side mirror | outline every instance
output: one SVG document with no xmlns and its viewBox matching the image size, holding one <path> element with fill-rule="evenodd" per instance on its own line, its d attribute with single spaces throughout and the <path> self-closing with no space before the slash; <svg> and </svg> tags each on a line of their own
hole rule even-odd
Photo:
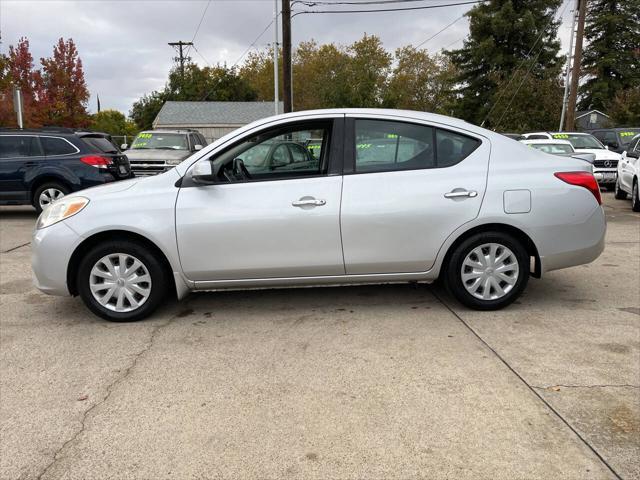
<svg viewBox="0 0 640 480">
<path fill-rule="evenodd" d="M 214 169 L 211 160 L 204 160 L 195 164 L 193 168 L 191 176 L 195 183 L 204 185 L 214 183 L 216 180 Z"/>
<path fill-rule="evenodd" d="M 635 152 L 628 151 L 626 154 L 627 157 L 629 158 L 633 158 L 637 159 L 640 158 L 640 154 L 639 153 L 634 151 Z"/>
<path fill-rule="evenodd" d="M 122 150 L 127 150 L 128 148 L 128 144 L 124 143 L 123 144 L 122 143 L 120 147 L 121 149 Z"/>
<path fill-rule="evenodd" d="M 194 145 L 194 151 L 198 151 L 203 149 L 203 146 L 199 144 L 195 144 L 197 145 Z"/>
</svg>

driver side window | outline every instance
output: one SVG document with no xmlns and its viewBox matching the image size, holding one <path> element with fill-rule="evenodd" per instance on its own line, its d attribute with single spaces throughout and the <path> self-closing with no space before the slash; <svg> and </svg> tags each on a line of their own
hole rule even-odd
<svg viewBox="0 0 640 480">
<path fill-rule="evenodd" d="M 296 125 L 263 132 L 247 139 L 231 148 L 213 161 L 218 167 L 220 181 L 233 182 L 281 179 L 320 175 L 326 172 L 327 158 L 330 130 L 330 123 L 320 123 Z"/>
</svg>

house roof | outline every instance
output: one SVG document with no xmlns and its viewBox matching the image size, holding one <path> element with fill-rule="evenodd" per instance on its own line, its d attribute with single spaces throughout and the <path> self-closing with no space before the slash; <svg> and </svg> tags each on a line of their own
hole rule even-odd
<svg viewBox="0 0 640 480">
<path fill-rule="evenodd" d="M 243 125 L 259 119 L 274 115 L 274 102 L 227 102 L 205 101 L 166 101 L 153 122 L 154 126 L 169 125 L 173 126 L 182 125 Z M 282 102 L 280 102 L 280 111 L 282 111 Z"/>
<path fill-rule="evenodd" d="M 576 114 L 576 119 L 580 118 L 592 113 L 597 113 L 605 117 L 609 118 L 610 117 L 606 114 L 596 109 L 591 109 L 593 110 L 577 111 Z"/>
</svg>

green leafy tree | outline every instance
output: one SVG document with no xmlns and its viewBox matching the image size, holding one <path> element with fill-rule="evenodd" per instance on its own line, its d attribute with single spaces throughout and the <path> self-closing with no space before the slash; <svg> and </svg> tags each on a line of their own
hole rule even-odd
<svg viewBox="0 0 640 480">
<path fill-rule="evenodd" d="M 586 45 L 582 63 L 582 71 L 588 78 L 580 89 L 581 93 L 580 108 L 607 110 L 618 93 L 636 86 L 640 85 L 640 0 L 589 0 L 585 30 Z"/>
<path fill-rule="evenodd" d="M 257 94 L 246 79 L 241 76 L 237 69 L 219 65 L 208 67 L 201 67 L 196 64 L 191 63 L 184 66 L 184 78 L 177 66 L 170 71 L 167 83 L 163 89 L 152 92 L 142 97 L 134 103 L 130 112 L 130 117 L 140 129 L 148 129 L 152 127 L 152 123 L 165 102 L 170 101 L 249 101 L 257 99 Z"/>
<path fill-rule="evenodd" d="M 560 45 L 557 37 L 558 21 L 554 20 L 554 16 L 562 0 L 490 0 L 472 8 L 469 12 L 470 32 L 461 49 L 450 51 L 448 54 L 459 73 L 457 80 L 460 86 L 457 92 L 458 96 L 454 113 L 465 120 L 478 124 L 482 123 L 491 110 L 511 103 L 509 98 L 499 97 L 498 89 L 505 81 L 519 84 L 527 72 L 534 79 L 550 78 L 559 75 L 562 61 L 558 56 Z M 534 98 L 543 101 L 542 94 L 535 90 L 528 90 L 528 94 Z M 492 126 L 487 120 L 486 126 Z M 516 70 L 522 63 L 522 68 Z"/>
<path fill-rule="evenodd" d="M 92 115 L 90 128 L 93 130 L 108 133 L 114 136 L 134 136 L 138 130 L 137 126 L 132 122 L 126 119 L 125 115 L 118 111 L 107 109 Z"/>
<path fill-rule="evenodd" d="M 365 34 L 362 39 L 355 42 L 347 48 L 350 58 L 347 70 L 348 97 L 344 99 L 344 107 L 380 107 L 383 102 L 384 93 L 390 71 L 392 56 L 384 48 L 378 36 L 370 36 Z"/>
<path fill-rule="evenodd" d="M 626 90 L 622 90 L 617 93 L 610 105 L 608 112 L 613 121 L 618 125 L 635 126 L 640 125 L 640 85 Z"/>
<path fill-rule="evenodd" d="M 445 114 L 450 114 L 454 98 L 453 91 L 455 86 L 456 70 L 447 57 L 437 54 L 432 56 L 425 50 L 419 50 L 411 46 L 407 46 L 395 50 L 395 66 L 388 82 L 384 98 L 384 107 L 417 110 Z"/>
</svg>

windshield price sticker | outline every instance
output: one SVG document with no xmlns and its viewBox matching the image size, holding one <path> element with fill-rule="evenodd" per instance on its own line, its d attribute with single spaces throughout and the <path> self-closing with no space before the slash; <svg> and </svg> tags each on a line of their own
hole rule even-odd
<svg viewBox="0 0 640 480">
<path fill-rule="evenodd" d="M 568 139 L 569 137 L 569 135 L 567 134 L 552 134 L 553 138 L 558 139 Z"/>
</svg>

